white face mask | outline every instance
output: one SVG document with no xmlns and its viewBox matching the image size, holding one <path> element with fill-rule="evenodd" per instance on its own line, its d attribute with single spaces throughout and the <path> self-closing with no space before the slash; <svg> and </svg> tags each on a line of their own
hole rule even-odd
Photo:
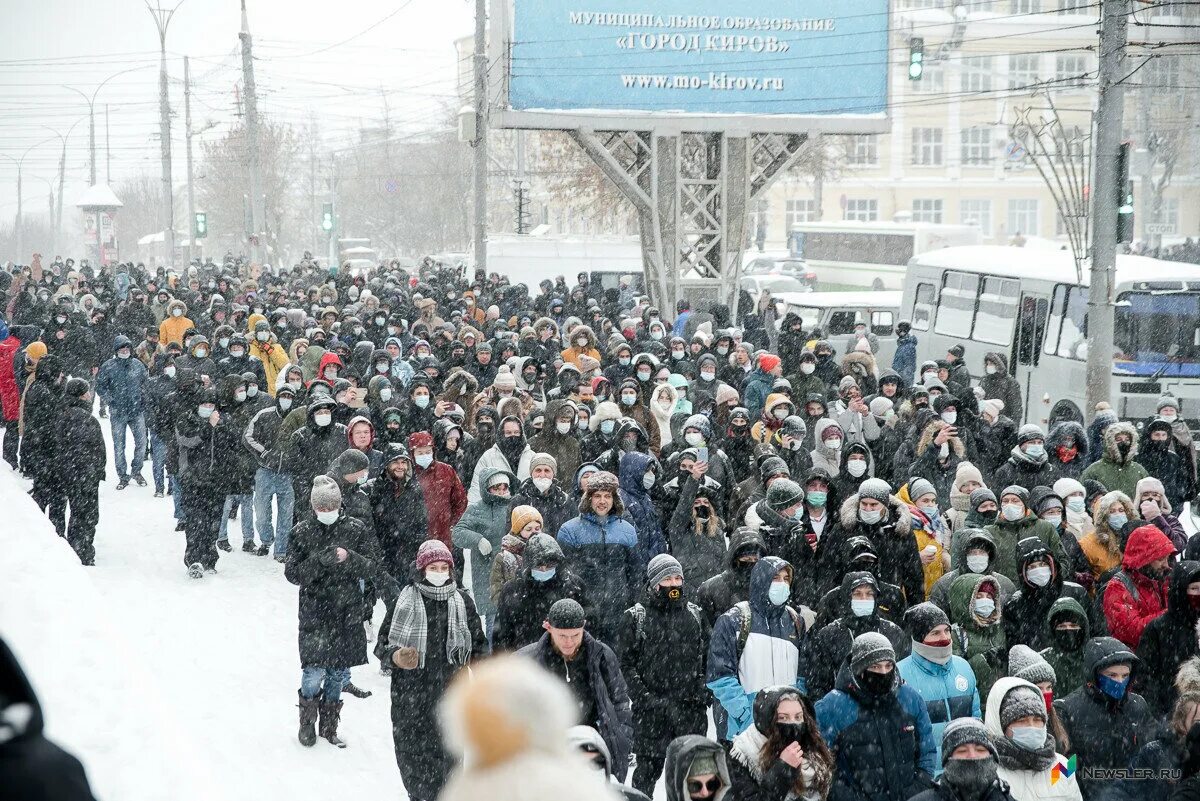
<svg viewBox="0 0 1200 801">
<path fill-rule="evenodd" d="M 389 369 L 389 364 L 386 362 L 378 362 L 375 366 L 377 372 L 381 374 L 386 374 Z"/>
<path fill-rule="evenodd" d="M 800 365 L 800 372 L 805 375 L 810 375 L 815 372 L 815 364 L 809 362 L 805 362 Z"/>
<path fill-rule="evenodd" d="M 208 352 L 206 348 L 201 348 L 195 349 L 195 354 L 196 358 L 202 359 L 206 357 Z"/>
<path fill-rule="evenodd" d="M 928 383 L 936 379 L 937 379 L 937 371 L 927 371 L 922 374 L 925 383 Z"/>
<path fill-rule="evenodd" d="M 176 369 L 174 365 L 169 365 L 163 368 L 163 373 L 169 377 L 174 378 L 176 374 Z"/>
<path fill-rule="evenodd" d="M 864 523 L 870 525 L 878 523 L 882 518 L 882 510 L 866 510 L 859 508 L 859 519 Z"/>
<path fill-rule="evenodd" d="M 772 414 L 775 418 L 779 420 L 783 420 L 787 418 L 790 413 L 788 409 L 785 408 L 773 410 Z"/>
<path fill-rule="evenodd" d="M 244 350 L 240 348 L 230 350 L 230 355 L 235 358 L 241 358 L 244 354 Z"/>
<path fill-rule="evenodd" d="M 338 376 L 338 368 L 330 366 L 332 367 L 327 368 L 325 372 L 325 376 L 330 380 L 335 380 Z"/>
<path fill-rule="evenodd" d="M 692 447 L 699 447 L 703 445 L 705 441 L 703 435 L 697 432 L 689 432 L 684 435 L 685 442 Z"/>
<path fill-rule="evenodd" d="M 331 525 L 339 518 L 339 510 L 333 510 L 329 511 L 316 512 L 315 515 L 319 522 L 325 525 Z"/>
<path fill-rule="evenodd" d="M 259 390 L 256 385 L 247 385 L 247 393 L 248 397 L 253 397 L 257 396 Z"/>
<path fill-rule="evenodd" d="M 993 375 L 997 373 L 997 369 L 995 365 L 991 364 L 986 364 L 985 370 L 988 375 Z"/>
<path fill-rule="evenodd" d="M 974 555 L 968 554 L 966 558 L 967 569 L 971 572 L 977 574 L 981 574 L 985 572 L 989 563 L 989 558 L 986 554 L 978 555 Z"/>
<path fill-rule="evenodd" d="M 313 421 L 319 427 L 324 427 L 329 425 L 332 419 L 332 415 L 329 413 L 314 414 Z"/>
<path fill-rule="evenodd" d="M 1026 576 L 1030 583 L 1038 587 L 1044 587 L 1049 583 L 1051 576 L 1051 569 L 1047 566 L 1030 568 L 1026 572 Z"/>
<path fill-rule="evenodd" d="M 576 343 L 577 347 L 581 349 L 587 346 L 588 341 L 585 337 L 581 337 L 576 339 Z"/>
<path fill-rule="evenodd" d="M 380 390 L 379 394 L 382 401 L 389 401 L 392 397 L 392 390 L 386 387 Z"/>
<path fill-rule="evenodd" d="M 657 478 L 653 472 L 647 472 L 643 477 L 643 485 L 645 489 L 649 489 L 653 487 Z"/>
<path fill-rule="evenodd" d="M 240 403 L 245 401 L 247 397 L 247 393 L 244 389 L 239 391 L 235 392 L 234 399 L 235 397 L 235 401 Z"/>
<path fill-rule="evenodd" d="M 427 569 L 424 574 L 426 581 L 435 586 L 443 586 L 450 578 L 449 573 L 443 572 L 435 572 L 429 569 Z"/>
<path fill-rule="evenodd" d="M 954 425 L 957 419 L 957 415 L 956 411 L 946 411 L 941 414 L 941 419 L 945 422 L 950 425 Z"/>
<path fill-rule="evenodd" d="M 831 451 L 840 451 L 842 444 L 842 440 L 839 438 L 834 438 L 832 439 L 828 439 L 823 441 L 824 446 Z"/>
<path fill-rule="evenodd" d="M 217 341 L 220 347 L 224 348 L 228 347 L 229 343 L 229 338 L 221 338 Z"/>
<path fill-rule="evenodd" d="M 176 317 L 178 317 L 182 316 L 183 312 L 183 310 L 179 308 L 176 308 L 172 310 L 172 315 Z"/>
<path fill-rule="evenodd" d="M 700 372 L 701 379 L 708 382 L 715 380 L 716 375 L 715 371 L 706 370 Z"/>
<path fill-rule="evenodd" d="M 286 382 L 289 387 L 294 391 L 299 391 L 302 385 L 302 381 L 296 380 L 298 381 L 290 381 Z"/>
<path fill-rule="evenodd" d="M 848 473 L 852 476 L 858 478 L 865 474 L 867 467 L 867 463 L 865 460 L 857 459 L 847 462 L 846 467 Z"/>
<path fill-rule="evenodd" d="M 1160 417 L 1164 420 L 1168 422 L 1173 422 L 1177 417 L 1176 412 L 1164 410 L 1160 413 Z"/>
<path fill-rule="evenodd" d="M 543 477 L 532 478 L 532 482 L 538 491 L 544 493 L 551 487 L 553 480 L 554 479 Z"/>
<path fill-rule="evenodd" d="M 278 400 L 279 408 L 283 411 L 289 411 L 293 404 L 293 400 L 290 398 L 285 397 Z"/>
<path fill-rule="evenodd" d="M 556 431 L 561 435 L 565 435 L 569 433 L 571 429 L 571 423 L 569 422 L 558 421 L 556 424 Z"/>
<path fill-rule="evenodd" d="M 415 463 L 423 469 L 428 468 L 433 462 L 433 454 L 421 454 L 414 457 Z"/>
<path fill-rule="evenodd" d="M 261 331 L 256 333 L 256 339 L 261 342 L 269 341 L 270 333 L 265 331 Z"/>
</svg>

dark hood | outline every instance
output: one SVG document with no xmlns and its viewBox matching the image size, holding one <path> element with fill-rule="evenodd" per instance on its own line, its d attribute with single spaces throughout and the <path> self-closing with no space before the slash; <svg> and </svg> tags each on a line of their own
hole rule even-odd
<svg viewBox="0 0 1200 801">
<path fill-rule="evenodd" d="M 987 363 L 992 363 L 998 368 L 995 376 L 1006 376 L 1008 373 L 1008 360 L 1006 354 L 999 352 L 986 352 L 984 358 L 985 368 Z"/>
<path fill-rule="evenodd" d="M 1028 536 L 1019 540 L 1016 546 L 1016 555 L 1018 570 L 1017 585 L 1025 593 L 1049 594 L 1056 597 L 1060 595 L 1064 578 L 1061 574 L 1060 566 L 1050 549 L 1046 547 L 1042 540 L 1036 536 Z M 1051 566 L 1051 578 L 1049 583 L 1043 588 L 1034 587 L 1025 581 L 1024 572 L 1027 565 L 1032 561 L 1047 561 Z"/>
<path fill-rule="evenodd" d="M 690 797 L 686 790 L 686 780 L 692 764 L 699 755 L 710 755 L 715 759 L 722 785 L 712 797 L 713 801 L 722 801 L 728 794 L 731 784 L 726 762 L 725 750 L 717 743 L 703 736 L 693 734 L 676 738 L 668 746 L 665 758 L 664 777 L 666 796 L 667 801 L 687 801 Z"/>
<path fill-rule="evenodd" d="M 1180 561 L 1173 569 L 1168 591 L 1168 614 L 1192 619 L 1195 615 L 1191 612 L 1187 594 L 1187 587 L 1191 582 L 1200 581 L 1200 561 Z"/>
<path fill-rule="evenodd" d="M 1086 612 L 1081 604 L 1072 597 L 1061 597 L 1051 605 L 1047 613 L 1046 625 L 1048 633 L 1053 631 L 1055 625 L 1061 618 L 1068 618 L 1079 625 L 1083 634 L 1083 640 L 1086 642 L 1090 636 L 1090 623 Z M 1052 638 L 1053 634 L 1047 634 Z"/>
<path fill-rule="evenodd" d="M 655 460 L 652 456 L 638 451 L 623 453 L 619 463 L 619 485 L 621 490 L 626 493 L 631 493 L 635 495 L 642 495 L 646 493 L 642 478 L 650 469 Z"/>
<path fill-rule="evenodd" d="M 132 351 L 132 342 L 128 337 L 122 334 L 118 334 L 114 339 L 113 344 L 113 352 L 114 354 L 122 348 L 125 347 L 130 347 Z"/>
<path fill-rule="evenodd" d="M 1127 663 L 1132 665 L 1138 662 L 1136 655 L 1123 643 L 1112 637 L 1095 637 L 1086 643 L 1083 650 L 1083 662 L 1086 672 L 1086 681 L 1094 681 L 1097 671 L 1116 663 Z"/>
<path fill-rule="evenodd" d="M 51 353 L 44 356 L 38 361 L 35 373 L 35 380 L 42 383 L 53 384 L 59 374 L 64 372 L 63 362 L 60 357 L 55 354 Z"/>
<path fill-rule="evenodd" d="M 953 540 L 951 556 L 951 569 L 967 573 L 966 555 L 973 545 L 984 544 L 988 546 L 992 556 L 990 562 L 994 562 L 997 551 L 995 541 L 991 534 L 980 528 L 964 528 L 957 533 Z"/>
<path fill-rule="evenodd" d="M 785 560 L 775 556 L 765 556 L 757 562 L 751 572 L 749 602 L 753 613 L 768 615 L 775 606 L 769 601 L 769 588 L 775 577 L 781 570 L 791 565 Z"/>
<path fill-rule="evenodd" d="M 1053 456 L 1055 451 L 1067 437 L 1073 437 L 1078 451 L 1078 457 L 1086 457 L 1089 451 L 1088 438 L 1082 425 L 1073 421 L 1062 421 L 1054 426 L 1051 430 L 1045 444 L 1048 453 Z"/>
<path fill-rule="evenodd" d="M 756 546 L 761 557 L 767 553 L 765 542 L 760 532 L 747 527 L 740 527 L 729 537 L 729 543 L 725 556 L 725 568 L 733 569 L 737 555 L 749 546 Z"/>
<path fill-rule="evenodd" d="M 525 547 L 524 555 L 525 572 L 527 573 L 539 564 L 548 564 L 552 563 L 561 565 L 564 559 L 562 549 L 554 538 L 546 534 L 537 534 L 530 538 Z"/>
</svg>

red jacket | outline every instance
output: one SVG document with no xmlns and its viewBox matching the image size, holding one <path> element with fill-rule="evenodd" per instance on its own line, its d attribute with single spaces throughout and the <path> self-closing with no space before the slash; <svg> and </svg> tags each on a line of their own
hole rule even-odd
<svg viewBox="0 0 1200 801">
<path fill-rule="evenodd" d="M 22 348 L 23 344 L 16 335 L 10 332 L 9 336 L 0 342 L 0 409 L 2 409 L 2 419 L 6 421 L 18 420 L 20 405 L 20 391 L 14 371 L 15 354 Z"/>
<path fill-rule="evenodd" d="M 1140 569 L 1157 559 L 1175 554 L 1175 546 L 1155 525 L 1147 524 L 1136 528 L 1129 536 L 1122 560 L 1122 570 L 1107 583 L 1104 593 L 1103 606 L 1109 634 L 1132 648 L 1136 648 L 1146 625 L 1165 611 L 1167 607 L 1168 579 L 1154 580 L 1142 573 Z M 1122 574 L 1133 584 L 1134 594 L 1122 579 Z"/>
<path fill-rule="evenodd" d="M 430 536 L 439 540 L 451 548 L 451 527 L 459 521 L 467 506 L 467 492 L 458 475 L 450 465 L 436 460 L 425 470 L 414 464 L 417 477 L 424 493 L 427 511 Z"/>
</svg>

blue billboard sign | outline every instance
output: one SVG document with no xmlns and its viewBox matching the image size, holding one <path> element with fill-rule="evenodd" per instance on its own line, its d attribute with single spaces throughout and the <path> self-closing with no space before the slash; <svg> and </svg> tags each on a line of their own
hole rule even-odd
<svg viewBox="0 0 1200 801">
<path fill-rule="evenodd" d="M 888 0 L 531 0 L 510 0 L 512 9 L 508 97 L 511 110 L 601 113 L 722 115 L 840 117 L 885 114 L 887 103 L 889 32 Z"/>
</svg>

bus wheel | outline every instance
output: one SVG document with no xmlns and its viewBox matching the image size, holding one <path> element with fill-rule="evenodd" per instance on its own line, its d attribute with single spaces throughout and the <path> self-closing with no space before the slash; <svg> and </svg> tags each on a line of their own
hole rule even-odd
<svg viewBox="0 0 1200 801">
<path fill-rule="evenodd" d="M 1051 429 L 1060 422 L 1068 421 L 1075 422 L 1081 425 L 1085 425 L 1085 418 L 1079 409 L 1072 401 L 1066 400 L 1061 400 L 1053 406 L 1049 419 L 1049 425 Z"/>
</svg>

